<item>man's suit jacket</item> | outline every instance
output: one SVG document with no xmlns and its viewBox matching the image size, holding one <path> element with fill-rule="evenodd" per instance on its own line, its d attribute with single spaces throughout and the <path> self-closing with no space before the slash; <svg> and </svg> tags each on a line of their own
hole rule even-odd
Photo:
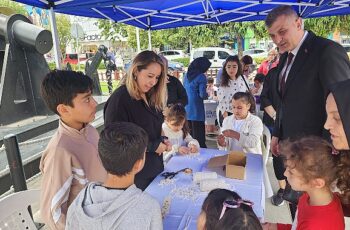
<svg viewBox="0 0 350 230">
<path fill-rule="evenodd" d="M 273 67 L 275 68 L 270 69 L 264 80 L 263 89 L 260 96 L 260 110 L 263 111 L 267 107 L 271 105 L 277 112 L 278 108 L 281 99 L 279 93 L 275 86 L 278 84 L 279 77 L 278 74 L 278 67 Z M 263 117 L 263 122 L 266 126 L 271 127 L 275 126 L 274 125 L 274 121 L 265 111 Z"/>
<path fill-rule="evenodd" d="M 343 47 L 337 43 L 317 36 L 313 33 L 309 31 L 307 36 L 295 57 L 286 81 L 284 95 L 280 95 L 281 101 L 277 114 L 273 136 L 279 137 L 282 140 L 288 138 L 292 139 L 306 135 L 313 135 L 322 136 L 324 131 L 323 125 L 326 119 L 325 100 L 329 91 L 329 86 L 333 83 L 348 79 L 350 78 L 350 66 L 349 59 Z M 286 52 L 281 56 L 278 70 L 279 76 L 287 60 L 288 53 Z M 275 89 L 278 90 L 280 81 L 276 81 Z"/>
</svg>

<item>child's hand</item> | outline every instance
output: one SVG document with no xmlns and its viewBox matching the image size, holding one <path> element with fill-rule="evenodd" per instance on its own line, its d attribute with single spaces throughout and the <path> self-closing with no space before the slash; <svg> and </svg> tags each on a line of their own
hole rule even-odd
<svg viewBox="0 0 350 230">
<path fill-rule="evenodd" d="M 193 144 L 191 144 L 189 145 L 190 153 L 195 153 L 199 152 L 199 150 L 197 146 Z"/>
<path fill-rule="evenodd" d="M 235 139 L 239 139 L 238 135 L 240 134 L 235 131 L 228 129 L 229 130 L 225 130 L 222 132 L 225 137 L 233 138 Z"/>
<path fill-rule="evenodd" d="M 225 137 L 225 136 L 221 134 L 217 137 L 217 141 L 219 145 L 220 146 L 224 146 L 222 147 L 226 146 Z"/>
<path fill-rule="evenodd" d="M 180 148 L 179 146 L 178 152 L 182 155 L 188 154 L 190 150 L 189 148 L 185 146 L 181 146 Z"/>
</svg>

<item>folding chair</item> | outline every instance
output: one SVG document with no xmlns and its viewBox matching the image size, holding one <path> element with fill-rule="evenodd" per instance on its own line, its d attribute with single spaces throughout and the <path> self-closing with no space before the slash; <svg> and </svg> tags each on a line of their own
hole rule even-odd
<svg viewBox="0 0 350 230">
<path fill-rule="evenodd" d="M 5 197 L 0 200 L 0 230 L 8 229 L 29 230 L 35 229 L 36 230 L 37 228 L 32 218 L 28 209 L 28 205 L 39 203 L 40 199 L 40 190 L 25 190 L 27 191 L 22 191 L 14 193 Z"/>
<path fill-rule="evenodd" d="M 263 177 L 265 189 L 265 194 L 266 198 L 272 197 L 273 196 L 273 192 L 270 180 L 267 172 L 267 168 L 266 167 L 269 155 L 270 149 L 271 135 L 269 129 L 264 125 L 263 131 L 263 135 L 261 137 L 261 142 L 263 161 Z"/>
</svg>

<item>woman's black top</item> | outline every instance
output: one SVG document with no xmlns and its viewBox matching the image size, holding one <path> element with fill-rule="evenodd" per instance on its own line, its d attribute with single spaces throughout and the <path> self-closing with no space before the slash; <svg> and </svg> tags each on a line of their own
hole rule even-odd
<svg viewBox="0 0 350 230">
<path fill-rule="evenodd" d="M 149 141 L 146 152 L 146 159 L 144 167 L 136 176 L 136 179 L 141 179 L 151 180 L 164 170 L 163 159 L 162 155 L 159 156 L 155 151 L 158 147 L 161 141 L 161 136 L 162 124 L 164 119 L 161 111 L 157 111 L 153 106 L 148 106 L 142 99 L 140 100 L 133 99 L 128 92 L 126 86 L 124 85 L 118 88 L 109 98 L 104 108 L 104 118 L 105 126 L 111 123 L 119 121 L 131 122 L 139 126 L 145 130 L 149 137 Z"/>
</svg>

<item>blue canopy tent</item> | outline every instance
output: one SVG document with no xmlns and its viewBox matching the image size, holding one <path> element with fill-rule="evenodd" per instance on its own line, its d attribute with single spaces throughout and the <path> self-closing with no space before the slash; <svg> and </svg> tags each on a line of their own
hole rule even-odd
<svg viewBox="0 0 350 230">
<path fill-rule="evenodd" d="M 50 10 L 52 24 L 55 25 L 54 12 L 80 16 L 107 19 L 119 23 L 123 23 L 147 30 L 149 31 L 149 39 L 151 30 L 165 29 L 186 26 L 191 26 L 207 24 L 222 24 L 230 22 L 247 21 L 264 20 L 267 14 L 270 10 L 278 5 L 292 5 L 302 18 L 330 16 L 350 14 L 349 0 L 246 0 L 138 0 L 50 0 L 17 0 L 15 1 Z M 53 26 L 52 30 L 54 35 L 56 28 Z"/>
<path fill-rule="evenodd" d="M 349 0 L 309 0 L 305 1 L 297 0 L 143 0 L 139 1 L 135 0 L 56 0 L 49 1 L 45 0 L 16 0 L 20 2 L 30 5 L 48 9 L 53 8 L 54 12 L 80 16 L 107 19 L 120 23 L 124 23 L 144 29 L 151 30 L 165 29 L 186 26 L 192 26 L 206 24 L 221 24 L 234 21 L 248 21 L 263 20 L 269 11 L 277 5 L 292 5 L 302 18 L 348 14 L 350 13 Z"/>
</svg>

